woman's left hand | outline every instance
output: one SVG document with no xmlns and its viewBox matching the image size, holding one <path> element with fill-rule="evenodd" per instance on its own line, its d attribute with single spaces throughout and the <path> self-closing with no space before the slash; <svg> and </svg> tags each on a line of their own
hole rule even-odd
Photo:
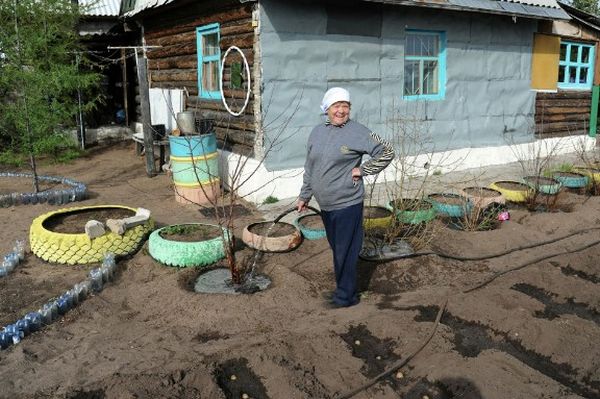
<svg viewBox="0 0 600 399">
<path fill-rule="evenodd" d="M 354 182 L 355 182 L 359 181 L 362 177 L 361 171 L 360 168 L 357 167 L 352 169 L 352 178 Z"/>
</svg>

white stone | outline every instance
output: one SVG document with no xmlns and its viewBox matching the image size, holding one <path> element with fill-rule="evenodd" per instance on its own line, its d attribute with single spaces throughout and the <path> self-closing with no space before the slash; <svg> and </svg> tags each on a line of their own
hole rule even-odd
<svg viewBox="0 0 600 399">
<path fill-rule="evenodd" d="M 146 216 L 146 219 L 150 218 L 151 213 L 150 210 L 143 208 L 139 207 L 136 212 L 136 216 Z"/>
<path fill-rule="evenodd" d="M 123 219 L 108 219 L 106 222 L 106 226 L 114 233 L 120 235 L 124 234 L 124 233 L 126 229 L 125 224 Z"/>
<path fill-rule="evenodd" d="M 89 220 L 85 225 L 85 232 L 88 236 L 91 239 L 99 237 L 105 234 L 106 231 L 104 225 L 100 222 L 96 220 Z"/>
</svg>

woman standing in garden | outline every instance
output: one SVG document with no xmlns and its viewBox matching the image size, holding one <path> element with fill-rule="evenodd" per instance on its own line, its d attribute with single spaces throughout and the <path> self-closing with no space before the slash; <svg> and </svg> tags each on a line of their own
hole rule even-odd
<svg viewBox="0 0 600 399">
<path fill-rule="evenodd" d="M 321 105 L 322 112 L 327 115 L 326 121 L 314 128 L 309 137 L 307 147 L 307 156 L 304 169 L 303 184 L 297 204 L 298 212 L 306 210 L 309 200 L 314 196 L 319 205 L 329 244 L 332 249 L 336 282 L 336 288 L 330 299 L 331 307 L 348 307 L 359 303 L 357 288 L 357 263 L 363 240 L 363 206 L 365 191 L 362 177 L 379 173 L 390 163 L 394 156 L 393 147 L 363 125 L 350 119 L 351 102 L 349 91 L 336 87 L 330 89 L 325 93 Z M 370 159 L 362 163 L 363 155 L 370 155 Z"/>
</svg>

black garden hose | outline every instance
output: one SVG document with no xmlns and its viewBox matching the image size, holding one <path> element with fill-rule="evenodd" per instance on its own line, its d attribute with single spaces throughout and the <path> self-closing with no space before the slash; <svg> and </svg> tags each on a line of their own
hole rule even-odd
<svg viewBox="0 0 600 399">
<path fill-rule="evenodd" d="M 297 207 L 293 207 L 289 209 L 280 214 L 277 218 L 274 219 L 273 223 L 276 223 L 285 216 L 292 212 L 297 211 Z M 307 208 L 318 214 L 320 214 L 320 211 L 317 209 L 311 206 L 307 206 Z"/>
<path fill-rule="evenodd" d="M 501 257 L 508 254 L 519 251 L 533 248 L 554 243 L 571 237 L 577 235 L 600 229 L 600 227 L 593 227 L 576 231 L 563 236 L 543 241 L 517 247 L 497 253 L 478 256 L 460 256 L 441 253 L 433 251 L 423 252 L 419 252 L 408 254 L 403 254 L 396 256 L 383 259 L 371 260 L 372 259 L 360 258 L 366 261 L 386 262 L 400 259 L 411 258 L 423 256 L 436 256 L 447 259 L 462 261 L 475 261 L 491 259 Z"/>
</svg>

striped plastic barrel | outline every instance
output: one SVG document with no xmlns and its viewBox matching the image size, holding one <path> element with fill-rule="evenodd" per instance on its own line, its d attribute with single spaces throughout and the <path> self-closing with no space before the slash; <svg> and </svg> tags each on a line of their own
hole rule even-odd
<svg viewBox="0 0 600 399">
<path fill-rule="evenodd" d="M 169 136 L 171 169 L 175 186 L 176 200 L 181 203 L 187 203 L 204 204 L 212 202 L 220 193 L 220 183 L 218 165 L 219 161 L 215 133 L 192 136 Z"/>
</svg>

